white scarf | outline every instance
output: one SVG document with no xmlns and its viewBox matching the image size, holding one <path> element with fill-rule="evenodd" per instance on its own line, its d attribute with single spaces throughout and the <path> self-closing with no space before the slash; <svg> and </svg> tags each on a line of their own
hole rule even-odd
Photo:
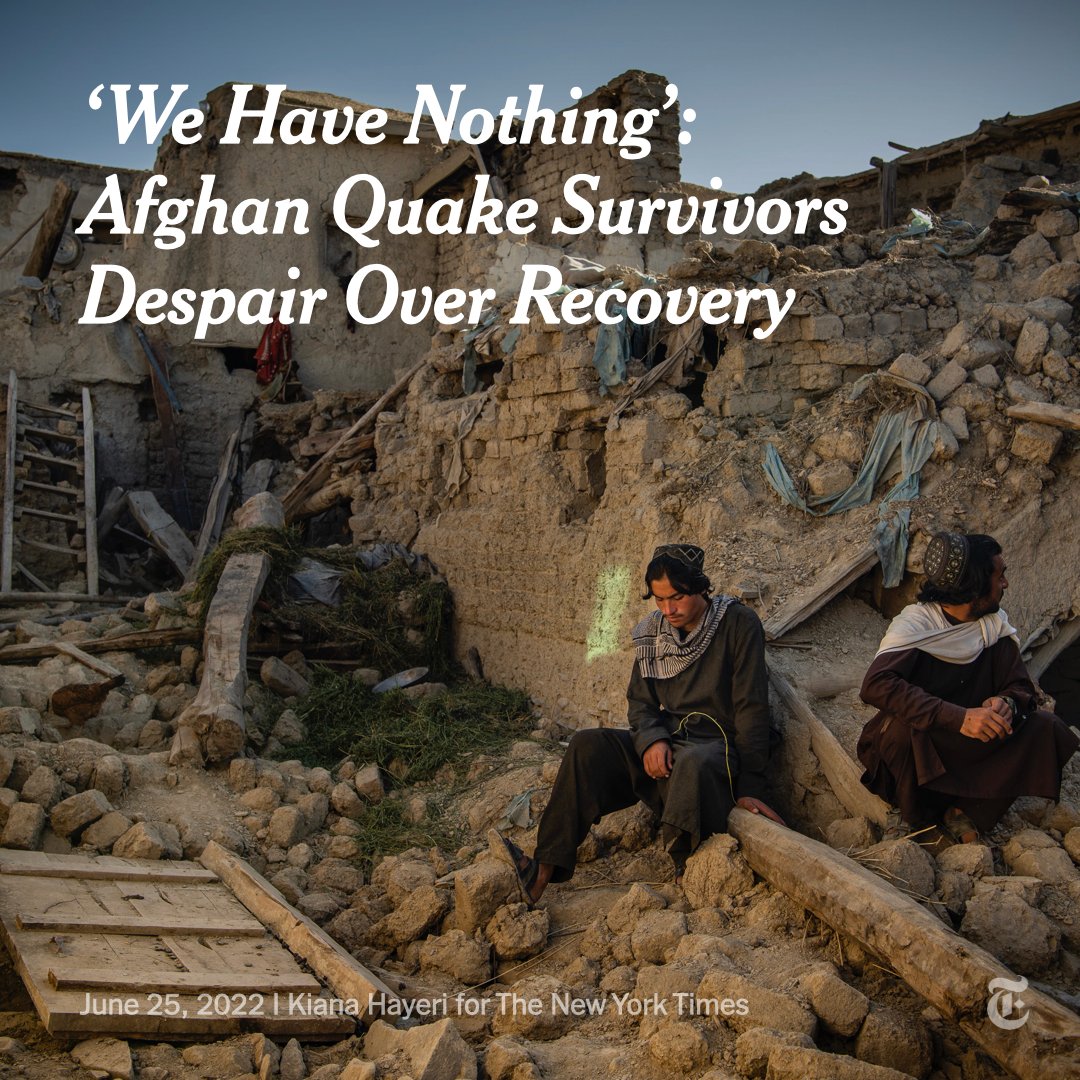
<svg viewBox="0 0 1080 1080">
<path fill-rule="evenodd" d="M 905 608 L 891 621 L 875 656 L 888 652 L 916 648 L 946 662 L 965 665 L 976 659 L 983 650 L 992 646 L 1003 637 L 1011 637 L 1020 648 L 1017 630 L 1010 624 L 1005 610 L 983 616 L 976 620 L 953 625 L 949 622 L 939 603 L 916 603 Z"/>
</svg>

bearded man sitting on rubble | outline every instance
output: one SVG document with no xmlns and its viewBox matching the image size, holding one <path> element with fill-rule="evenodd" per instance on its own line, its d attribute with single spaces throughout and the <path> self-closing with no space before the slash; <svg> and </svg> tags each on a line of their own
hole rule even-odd
<svg viewBox="0 0 1080 1080">
<path fill-rule="evenodd" d="M 1008 584 L 1001 546 L 990 536 L 943 533 L 932 538 L 923 561 L 928 579 L 917 599 L 892 621 L 862 684 L 861 699 L 880 710 L 861 731 L 857 753 L 866 769 L 861 782 L 893 806 L 888 836 L 896 836 L 940 822 L 953 839 L 969 843 L 993 827 L 1019 795 L 1058 798 L 1062 771 L 1080 740 L 1055 714 L 1039 709 L 1036 690 L 1020 658 L 1019 639 L 999 603 Z"/>
<path fill-rule="evenodd" d="M 704 550 L 691 544 L 667 544 L 656 548 L 645 573 L 646 599 L 652 597 L 658 607 L 632 630 L 635 661 L 627 693 L 629 729 L 588 729 L 577 732 L 570 741 L 540 823 L 533 857 L 496 833 L 491 839 L 496 851 L 506 854 L 516 870 L 524 898 L 531 904 L 538 900 L 549 882 L 567 881 L 575 870 L 577 850 L 592 825 L 604 815 L 643 801 L 660 819 L 662 840 L 675 865 L 676 884 L 680 882 L 687 858 L 705 838 L 726 828 L 728 813 L 734 804 L 784 823 L 766 803 L 770 729 L 763 628 L 755 613 L 732 596 L 710 596 L 713 587 L 704 572 Z"/>
</svg>

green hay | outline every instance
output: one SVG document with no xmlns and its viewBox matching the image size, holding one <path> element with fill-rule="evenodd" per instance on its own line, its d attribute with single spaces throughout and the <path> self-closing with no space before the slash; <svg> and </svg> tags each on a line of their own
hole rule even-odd
<svg viewBox="0 0 1080 1080">
<path fill-rule="evenodd" d="M 319 765 L 331 768 L 348 755 L 359 765 L 377 763 L 403 785 L 430 779 L 443 765 L 455 763 L 470 754 L 497 751 L 529 733 L 533 725 L 525 693 L 471 681 L 452 688 L 442 695 L 412 700 L 399 690 L 377 695 L 357 681 L 319 669 L 315 676 L 311 690 L 295 708 L 308 733 L 304 742 L 289 749 L 290 756 L 297 757 L 308 767 Z"/>
<path fill-rule="evenodd" d="M 204 620 L 226 562 L 234 553 L 256 551 L 267 553 L 272 564 L 261 597 L 271 605 L 275 619 L 295 626 L 305 643 L 332 642 L 354 645 L 357 664 L 377 668 L 388 674 L 414 666 L 427 666 L 438 679 L 451 672 L 449 632 L 452 609 L 450 590 L 444 581 L 411 571 L 403 560 L 394 560 L 375 571 L 366 571 L 356 563 L 357 548 L 304 548 L 299 529 L 259 527 L 229 534 L 200 564 L 192 597 L 200 604 L 200 618 Z M 285 584 L 305 556 L 344 571 L 341 606 L 334 608 L 316 603 L 299 603 L 288 598 Z M 419 630 L 421 641 L 410 640 L 409 628 Z M 407 617 L 402 612 L 402 606 L 412 613 Z"/>
<path fill-rule="evenodd" d="M 429 808 L 425 817 L 418 822 L 408 821 L 406 804 L 403 800 L 387 798 L 367 808 L 356 822 L 360 830 L 355 839 L 359 849 L 356 861 L 369 870 L 380 858 L 397 854 L 410 848 L 426 848 L 437 847 L 443 850 L 455 850 L 464 840 L 463 831 L 445 816 Z"/>
</svg>

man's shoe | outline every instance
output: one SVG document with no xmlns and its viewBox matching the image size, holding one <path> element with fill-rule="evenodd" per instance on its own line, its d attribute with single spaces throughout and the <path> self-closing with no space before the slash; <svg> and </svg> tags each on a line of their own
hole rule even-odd
<svg viewBox="0 0 1080 1080">
<path fill-rule="evenodd" d="M 903 820 L 900 808 L 890 808 L 887 816 L 885 829 L 883 835 L 883 841 L 897 840 L 908 836 L 912 831 L 910 824 Z"/>
<path fill-rule="evenodd" d="M 948 808 L 943 817 L 942 825 L 947 834 L 957 843 L 965 844 L 979 842 L 980 834 L 976 825 L 965 813 L 957 808 Z"/>
<path fill-rule="evenodd" d="M 539 870 L 539 862 L 525 854 L 515 843 L 493 828 L 488 830 L 487 838 L 492 851 L 511 866 L 515 873 L 522 899 L 531 911 L 537 902 L 532 899 L 531 891 L 536 882 Z"/>
</svg>

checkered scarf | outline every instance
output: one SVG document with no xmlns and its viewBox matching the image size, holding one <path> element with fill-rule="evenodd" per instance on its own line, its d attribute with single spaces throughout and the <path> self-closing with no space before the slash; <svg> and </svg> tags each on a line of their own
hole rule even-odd
<svg viewBox="0 0 1080 1080">
<path fill-rule="evenodd" d="M 730 605 L 738 600 L 734 596 L 721 595 L 712 597 L 698 626 L 684 639 L 680 640 L 679 635 L 658 610 L 652 612 L 632 629 L 633 646 L 640 673 L 643 677 L 665 679 L 676 676 L 700 659 L 711 642 L 721 621 Z"/>
</svg>

